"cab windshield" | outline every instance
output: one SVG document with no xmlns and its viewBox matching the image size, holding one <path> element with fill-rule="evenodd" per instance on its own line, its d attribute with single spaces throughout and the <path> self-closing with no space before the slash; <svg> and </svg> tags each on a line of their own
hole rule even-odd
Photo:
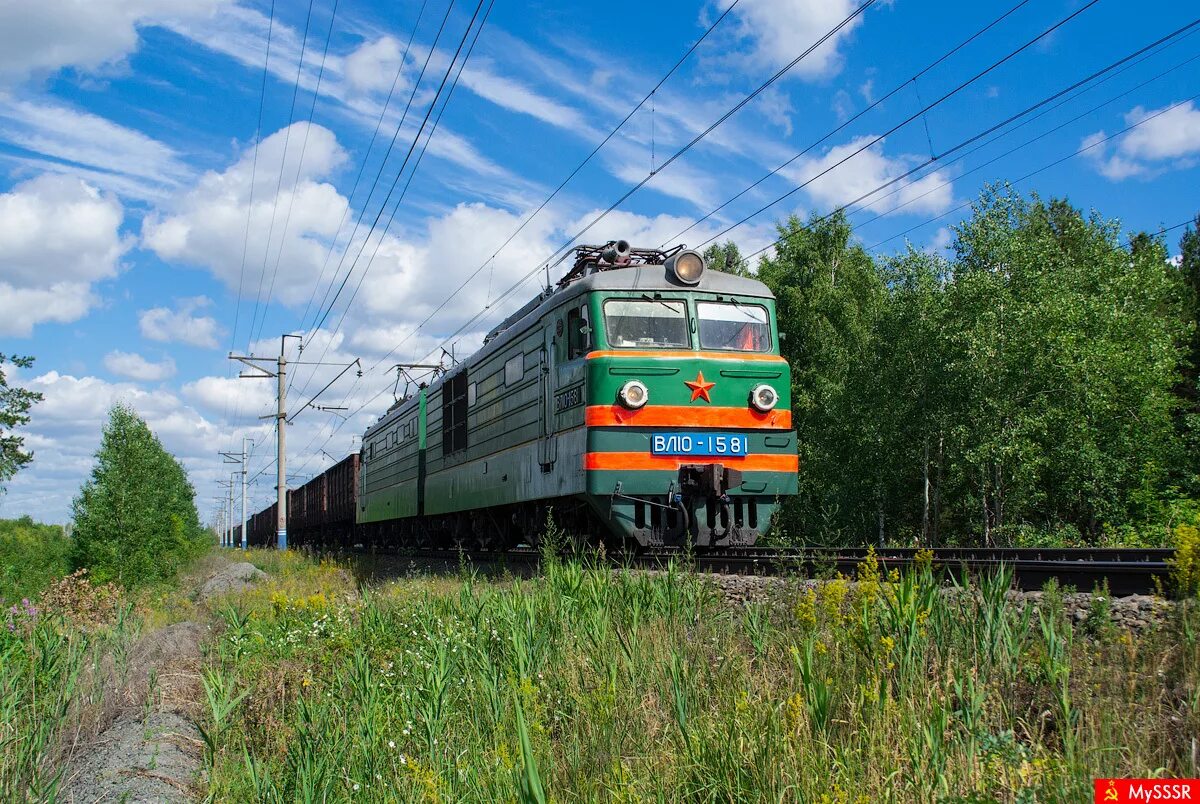
<svg viewBox="0 0 1200 804">
<path fill-rule="evenodd" d="M 759 305 L 733 303 L 697 302 L 700 345 L 702 349 L 731 350 L 750 352 L 765 352 L 771 348 L 771 340 L 767 309 Z"/>
<path fill-rule="evenodd" d="M 686 303 L 678 300 L 647 299 L 612 299 L 605 302 L 604 309 L 606 332 L 609 345 L 618 348 L 652 348 L 689 347 Z"/>
</svg>

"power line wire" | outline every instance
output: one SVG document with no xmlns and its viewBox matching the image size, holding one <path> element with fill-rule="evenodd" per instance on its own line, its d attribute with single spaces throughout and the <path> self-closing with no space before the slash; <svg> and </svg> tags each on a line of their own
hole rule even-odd
<svg viewBox="0 0 1200 804">
<path fill-rule="evenodd" d="M 1100 0 L 1091 0 L 1085 4 L 1006 55 L 953 88 L 885 132 L 871 139 L 841 159 L 825 168 L 709 238 L 697 247 L 701 248 L 723 236 L 789 197 L 880 142 L 990 73 L 1095 5 Z M 1042 101 L 997 126 L 1002 126 L 1014 119 L 1036 109 L 1095 77 L 1095 74 L 1056 95 Z M 933 156 L 919 167 L 933 163 L 957 149 Z M 915 168 L 892 180 L 893 184 L 914 173 Z"/>
<path fill-rule="evenodd" d="M 388 159 L 393 149 L 401 131 L 418 89 L 434 53 L 436 52 L 437 44 L 448 20 L 455 1 L 451 0 L 434 41 L 430 48 L 418 79 L 414 84 L 403 114 L 377 172 L 362 209 L 344 249 L 334 270 L 333 279 L 335 281 L 345 262 L 346 256 L 350 251 L 356 235 L 366 214 L 367 209 L 383 174 Z M 328 297 L 328 291 L 314 319 L 314 323 L 311 329 L 311 333 L 315 333 L 321 327 L 343 289 L 348 280 L 349 274 L 353 269 L 353 264 L 343 279 L 328 307 L 325 306 L 325 301 Z M 364 245 L 376 228 L 390 197 L 390 191 L 381 204 L 364 239 Z M 412 148 L 421 134 L 419 130 L 414 136 L 406 156 L 391 185 L 392 191 L 398 181 L 412 152 Z M 431 101 L 422 125 L 428 120 L 430 110 L 432 110 L 434 101 Z M 452 62 L 447 71 L 447 76 L 453 66 Z M 330 287 L 334 286 L 332 281 Z M 320 312 L 324 308 L 324 313 Z"/>
<path fill-rule="evenodd" d="M 864 12 L 876 0 L 866 0 L 790 62 L 748 94 L 690 141 L 676 151 L 657 168 L 656 172 L 650 173 L 546 258 L 540 261 L 527 275 L 498 298 L 497 303 L 506 298 L 531 276 L 541 270 L 542 263 L 549 263 L 561 252 L 624 202 L 665 168 L 689 150 L 784 75 Z M 371 372 L 418 332 L 427 320 L 407 335 L 370 368 Z M 468 325 L 485 313 L 486 307 L 469 320 Z M 450 294 L 450 299 L 466 286 L 465 282 Z M 1093 4 L 1099 0 L 1090 0 Z M 461 332 L 461 327 L 454 335 Z"/>
<path fill-rule="evenodd" d="M 414 24 L 386 98 L 382 106 L 372 134 L 350 192 L 347 196 L 347 205 L 342 214 L 323 263 L 321 271 L 311 293 L 300 320 L 303 329 L 313 301 L 322 282 L 341 231 L 351 210 L 351 203 L 360 183 L 396 88 L 407 63 L 410 50 L 429 0 L 423 0 L 416 20 Z M 400 125 L 404 124 L 403 116 Z M 325 299 L 322 299 L 322 307 Z"/>
<path fill-rule="evenodd" d="M 371 225 L 355 258 L 347 270 L 337 291 L 324 313 L 314 326 L 313 331 L 319 331 L 324 322 L 332 311 L 339 297 L 353 273 L 373 233 L 376 229 L 409 162 L 444 91 L 448 80 L 453 72 L 476 20 L 483 7 L 484 0 L 479 0 L 475 12 L 472 16 L 456 50 L 448 65 L 445 73 L 427 109 L 424 117 L 410 145 L 402 163 Z M 338 324 L 326 340 L 322 354 L 322 361 L 336 334 L 340 329 L 341 321 L 344 320 L 345 310 Z M 404 196 L 402 196 L 393 208 L 391 214 L 380 235 L 379 242 L 386 236 L 387 230 Z M 304 389 L 309 384 L 316 373 L 315 368 L 305 382 Z M 466 59 L 464 58 L 457 74 L 461 75 L 462 65 L 465 65 Z M 405 193 L 409 185 L 405 184 Z M 416 165 L 414 164 L 413 173 L 415 173 Z M 357 287 L 353 293 L 357 295 Z M 490 13 L 491 5 L 489 5 L 488 12 Z M 476 32 L 476 41 L 479 36 Z M 458 80 L 456 75 L 455 86 Z M 452 86 L 450 93 L 454 92 Z M 449 93 L 445 98 L 449 99 Z M 432 128 L 429 135 L 432 136 Z M 343 252 L 343 260 L 346 252 Z M 377 243 L 376 252 L 379 248 Z M 481 25 L 479 31 L 483 30 Z"/>
<path fill-rule="evenodd" d="M 250 227 L 253 209 L 254 188 L 256 181 L 258 149 L 265 103 L 266 89 L 269 72 L 269 63 L 274 20 L 275 0 L 271 0 L 263 73 L 254 139 L 250 189 L 242 256 L 239 271 L 239 281 L 235 304 L 235 315 L 230 337 L 230 352 L 235 348 L 240 316 L 240 309 L 244 287 L 244 277 L 248 251 Z M 234 418 L 240 410 L 241 392 L 240 387 L 234 398 Z M 229 421 L 229 407 L 227 399 L 222 418 Z"/>
<path fill-rule="evenodd" d="M 261 304 L 263 283 L 267 272 L 269 257 L 278 209 L 278 202 L 286 166 L 286 158 L 290 143 L 291 129 L 299 92 L 305 54 L 312 16 L 313 0 L 309 0 L 290 108 L 287 117 L 287 124 L 284 129 L 284 143 L 276 188 L 272 201 L 272 211 L 264 250 L 263 261 L 258 290 L 255 297 L 255 306 L 250 325 L 248 344 L 253 343 L 256 318 L 261 305 L 265 324 L 266 310 L 269 305 L 277 272 L 273 272 L 266 299 Z"/>
<path fill-rule="evenodd" d="M 1191 23 L 1119 60 L 1062 90 L 1038 102 L 952 147 L 943 154 L 953 153 L 1025 115 L 1041 107 L 1068 92 L 1118 67 L 1150 49 L 1163 43 L 1200 24 L 1200 18 Z M 890 186 L 904 176 L 890 180 L 817 220 L 823 220 Z M 388 389 L 384 387 L 356 409 L 338 425 L 326 440 L 325 445 L 343 427 L 345 423 L 360 413 Z M 443 348 L 483 314 L 479 312 L 440 344 Z M 784 237 L 748 256 L 753 257 L 782 242 L 788 238 Z M 510 287 L 506 294 L 510 293 L 522 284 L 524 280 Z M 527 274 L 526 279 L 541 269 L 540 265 Z M 934 157 L 922 166 L 932 163 L 941 157 Z M 431 353 L 436 352 L 436 347 Z"/>
<path fill-rule="evenodd" d="M 1030 1 L 1020 0 L 1016 4 L 904 81 L 897 84 L 889 91 L 799 152 L 752 183 L 672 236 L 663 241 L 660 248 L 670 243 L 678 242 L 688 232 L 786 168 L 824 142 L 839 133 L 873 110 L 881 105 L 908 86 L 1013 14 Z"/>
<path fill-rule="evenodd" d="M 273 269 L 273 283 L 281 262 L 297 193 L 296 189 L 299 185 L 302 173 L 317 103 L 319 97 L 333 30 L 339 5 L 339 0 L 334 0 L 329 24 L 310 106 L 295 175 L 292 183 L 293 191 L 289 196 L 286 214 Z"/>
<path fill-rule="evenodd" d="M 1112 134 L 1091 142 L 1068 154 L 1025 174 L 1010 183 L 1018 184 L 1036 175 L 1108 142 L 1137 128 L 1143 124 L 1196 99 L 1199 95 L 1194 95 L 1184 100 L 1177 102 L 1139 120 Z M 932 218 L 865 248 L 868 251 L 872 251 L 891 241 L 970 206 L 972 202 L 968 201 Z M 750 255 L 752 257 L 783 241 L 786 236 Z"/>
</svg>

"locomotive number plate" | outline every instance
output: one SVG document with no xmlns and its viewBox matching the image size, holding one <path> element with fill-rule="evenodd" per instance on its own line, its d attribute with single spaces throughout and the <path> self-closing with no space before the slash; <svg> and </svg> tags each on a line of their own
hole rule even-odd
<svg viewBox="0 0 1200 804">
<path fill-rule="evenodd" d="M 651 454 L 666 455 L 731 456 L 743 456 L 749 454 L 748 436 L 744 434 L 722 433 L 688 433 L 673 432 L 669 433 L 653 433 L 651 437 Z"/>
</svg>

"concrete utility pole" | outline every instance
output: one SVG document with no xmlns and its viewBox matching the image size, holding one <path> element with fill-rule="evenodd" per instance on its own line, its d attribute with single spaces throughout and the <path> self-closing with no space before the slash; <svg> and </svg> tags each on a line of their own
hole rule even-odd
<svg viewBox="0 0 1200 804">
<path fill-rule="evenodd" d="M 217 480 L 219 486 L 227 488 L 227 495 L 222 501 L 225 507 L 223 514 L 226 524 L 222 534 L 222 538 L 223 546 L 231 546 L 233 539 L 233 502 L 234 474 L 232 472 L 228 481 Z"/>
<path fill-rule="evenodd" d="M 298 414 L 312 405 L 316 399 L 351 367 L 360 363 L 357 359 L 344 367 L 342 371 L 289 418 L 286 411 L 286 374 L 288 363 L 285 352 L 287 338 L 301 339 L 298 335 L 283 334 L 278 357 L 273 359 L 276 364 L 274 373 L 260 364 L 272 362 L 272 358 L 263 358 L 230 354 L 229 358 L 244 363 L 257 373 L 239 373 L 239 378 L 277 378 L 277 410 L 275 414 L 261 417 L 276 419 L 277 452 L 276 461 L 277 487 L 277 548 L 287 550 L 286 425 Z M 295 365 L 343 365 L 318 361 L 296 361 Z"/>
<path fill-rule="evenodd" d="M 247 515 L 246 502 L 247 480 L 247 469 L 246 464 L 248 459 L 247 452 L 247 438 L 243 435 L 242 445 L 241 488 L 241 516 L 240 547 L 244 552 L 247 548 Z"/>
<path fill-rule="evenodd" d="M 246 539 L 246 496 L 248 451 L 247 447 L 248 437 L 242 436 L 242 450 L 238 453 L 230 452 L 220 452 L 219 454 L 225 459 L 225 463 L 239 464 L 239 470 L 234 474 L 240 474 L 241 504 L 241 549 L 245 550 L 247 546 Z M 230 547 L 238 546 L 233 538 L 232 523 L 231 526 L 231 538 L 229 542 Z M 233 512 L 231 499 L 230 522 L 233 523 Z M 232 484 L 231 486 L 231 497 L 232 499 Z"/>
</svg>

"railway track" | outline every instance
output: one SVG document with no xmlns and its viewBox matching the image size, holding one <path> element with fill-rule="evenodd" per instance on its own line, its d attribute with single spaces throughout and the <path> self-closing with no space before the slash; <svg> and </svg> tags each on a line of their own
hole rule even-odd
<svg viewBox="0 0 1200 804">
<path fill-rule="evenodd" d="M 1111 595 L 1149 594 L 1168 587 L 1169 563 L 1173 549 L 1067 548 L 941 548 L 932 550 L 933 567 L 959 580 L 999 571 L 1003 567 L 1013 571 L 1015 585 L 1022 590 L 1038 590 L 1051 579 L 1081 591 L 1091 591 L 1106 581 Z M 796 549 L 751 547 L 724 549 L 692 554 L 676 549 L 659 549 L 609 557 L 614 564 L 643 568 L 661 568 L 672 560 L 686 563 L 703 572 L 748 575 L 773 575 L 792 573 L 815 576 L 836 571 L 850 576 L 867 555 L 868 548 L 812 548 Z M 538 563 L 541 554 L 533 548 L 518 548 L 504 552 L 460 551 L 449 549 L 427 549 L 404 551 L 398 557 L 454 563 L 464 558 L 477 563 L 504 563 L 519 567 Z M 917 562 L 918 548 L 875 548 L 875 556 L 883 571 L 906 568 Z"/>
<path fill-rule="evenodd" d="M 1168 562 L 1174 551 L 1166 549 L 1061 548 L 941 548 L 932 550 L 934 566 L 958 579 L 996 572 L 1003 566 L 1012 569 L 1015 585 L 1024 590 L 1038 590 L 1051 578 L 1082 591 L 1090 591 L 1106 581 L 1112 595 L 1148 594 L 1167 587 L 1170 568 Z M 751 548 L 706 555 L 698 559 L 697 565 L 706 571 L 759 574 L 774 574 L 781 571 L 796 570 L 810 574 L 833 570 L 849 575 L 866 558 L 868 548 L 811 548 L 799 550 Z M 882 570 L 901 569 L 914 565 L 919 551 L 915 548 L 876 548 L 875 553 Z"/>
</svg>

